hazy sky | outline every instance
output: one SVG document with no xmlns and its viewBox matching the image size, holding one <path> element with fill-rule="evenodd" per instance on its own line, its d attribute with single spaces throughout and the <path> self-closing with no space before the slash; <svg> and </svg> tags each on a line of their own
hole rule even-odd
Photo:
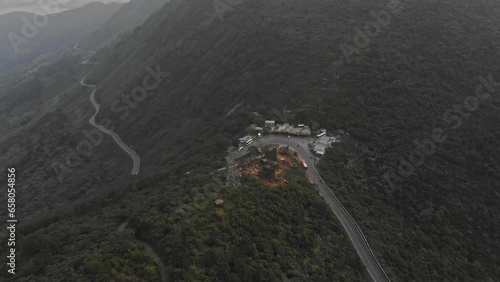
<svg viewBox="0 0 500 282">
<path fill-rule="evenodd" d="M 131 0 L 0 0 L 0 15 L 18 11 L 47 14 L 48 13 L 55 13 L 84 6 L 85 5 L 92 2 L 100 2 L 104 3 L 119 2 L 121 3 L 128 2 Z"/>
</svg>

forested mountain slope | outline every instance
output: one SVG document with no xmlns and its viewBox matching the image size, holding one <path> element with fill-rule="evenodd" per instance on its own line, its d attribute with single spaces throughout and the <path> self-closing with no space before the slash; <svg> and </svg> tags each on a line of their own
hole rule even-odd
<svg viewBox="0 0 500 282">
<path fill-rule="evenodd" d="M 89 37 L 84 39 L 80 44 L 81 47 L 93 50 L 98 50 L 110 44 L 117 38 L 123 34 L 129 32 L 135 28 L 143 24 L 149 17 L 166 3 L 170 0 L 150 0 L 146 1 L 136 0 L 132 0 L 124 5 L 121 9 L 97 30 L 90 35 Z"/>
<path fill-rule="evenodd" d="M 46 52 L 54 52 L 76 43 L 83 38 L 96 30 L 111 17 L 114 13 L 118 11 L 123 4 L 117 3 L 104 4 L 100 3 L 92 3 L 82 7 L 56 14 L 51 14 L 45 17 L 35 16 L 29 13 L 19 12 L 12 13 L 0 16 L 0 72 L 10 70 L 18 64 L 29 64 L 34 57 Z M 58 11 L 54 7 L 53 11 Z"/>
<path fill-rule="evenodd" d="M 242 136 L 245 127 L 254 120 L 254 111 L 273 119 L 273 108 L 303 109 L 293 120 L 304 123 L 318 121 L 329 130 L 343 128 L 351 135 L 330 150 L 320 164 L 322 174 L 359 222 L 376 254 L 392 281 L 440 281 L 447 280 L 498 281 L 499 217 L 498 205 L 499 133 L 497 128 L 499 103 L 496 81 L 482 88 L 475 108 L 473 97 L 482 77 L 500 81 L 499 3 L 483 0 L 471 4 L 467 1 L 374 2 L 354 1 L 245 1 L 218 15 L 211 1 L 171 1 L 134 31 L 95 55 L 99 65 L 88 77 L 98 88 L 97 98 L 102 108 L 96 120 L 110 122 L 125 142 L 133 145 L 143 160 L 139 180 L 126 178 L 131 163 L 116 145 L 107 141 L 98 146 L 64 177 L 64 184 L 53 189 L 67 196 L 80 185 L 87 186 L 70 199 L 79 199 L 26 224 L 24 231 L 31 240 L 57 233 L 73 223 L 87 234 L 79 241 L 61 237 L 56 248 L 32 248 L 29 253 L 39 277 L 50 277 L 51 263 L 59 260 L 57 275 L 118 277 L 116 273 L 95 266 L 125 249 L 107 247 L 108 236 L 120 222 L 127 221 L 136 236 L 156 246 L 173 277 L 202 279 L 219 275 L 214 269 L 225 269 L 235 281 L 268 280 L 289 269 L 301 269 L 299 273 L 288 273 L 286 278 L 301 281 L 319 281 L 337 279 L 363 280 L 367 276 L 353 278 L 357 270 L 337 276 L 343 264 L 354 270 L 358 260 L 345 260 L 349 251 L 345 249 L 333 268 L 324 264 L 304 273 L 305 266 L 290 262 L 262 275 L 251 261 L 249 269 L 224 261 L 230 248 L 242 239 L 232 233 L 237 227 L 228 222 L 218 223 L 214 213 L 197 219 L 193 207 L 197 195 L 206 195 L 200 210 L 209 209 L 213 197 L 222 195 L 244 204 L 261 187 L 249 181 L 241 192 L 223 190 L 218 180 L 206 180 L 208 173 L 221 166 L 229 140 Z M 81 130 L 88 129 L 87 119 L 76 114 L 76 110 L 92 111 L 82 89 L 80 95 L 43 123 L 54 125 L 41 132 L 74 148 L 82 137 Z M 427 138 L 441 140 L 413 171 L 407 166 L 398 171 L 401 160 L 418 163 L 413 151 Z M 391 15 L 378 32 L 371 30 L 360 36 L 358 29 L 375 20 L 373 15 Z M 150 87 L 146 94 L 137 92 L 147 75 L 163 73 L 161 83 Z M 306 197 L 295 190 L 295 196 L 287 194 L 286 204 L 296 204 L 294 197 L 314 198 L 312 190 Z M 73 251 L 69 263 L 61 263 L 61 248 Z M 24 161 L 44 163 L 40 155 L 27 156 Z M 288 245 L 280 251 L 301 248 L 289 237 Z M 253 247 L 234 257 L 256 256 Z M 54 181 L 57 175 L 46 172 L 41 182 Z M 219 236 L 230 236 L 231 247 L 224 247 Z M 64 160 L 65 150 L 55 150 L 54 159 Z M 294 210 L 277 216 L 291 226 L 295 222 L 285 220 Z M 238 103 L 243 104 L 232 116 L 227 113 Z M 211 245 L 220 249 L 201 257 Z M 386 176 L 395 168 L 400 179 Z M 268 229 L 264 215 L 258 228 Z M 206 241 L 196 241 L 197 234 L 204 234 Z M 275 194 L 262 192 L 268 199 L 275 199 Z M 95 227 L 101 219 L 106 230 Z M 79 257 L 76 249 L 92 257 Z M 187 171 L 196 172 L 192 179 L 186 176 Z M 253 235 L 251 225 L 242 229 Z M 180 218 L 185 212 L 188 219 L 184 224 Z M 350 244 L 345 238 L 334 244 Z M 314 216 L 314 221 L 331 221 Z M 231 215 L 249 219 L 250 215 Z M 27 138 L 24 146 L 33 146 Z M 178 253 L 189 247 L 189 253 Z"/>
</svg>

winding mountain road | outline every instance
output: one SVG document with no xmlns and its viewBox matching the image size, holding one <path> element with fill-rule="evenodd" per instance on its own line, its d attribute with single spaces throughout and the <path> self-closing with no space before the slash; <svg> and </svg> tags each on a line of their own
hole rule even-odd
<svg viewBox="0 0 500 282">
<path fill-rule="evenodd" d="M 133 175 L 137 175 L 139 171 L 140 167 L 140 158 L 137 153 L 124 143 L 119 136 L 119 135 L 114 132 L 95 122 L 95 118 L 100 110 L 100 106 L 97 102 L 95 98 L 95 94 L 97 89 L 96 85 L 92 85 L 85 83 L 85 77 L 83 77 L 80 83 L 83 86 L 92 88 L 93 90 L 90 96 L 90 100 L 94 106 L 96 110 L 93 116 L 89 119 L 89 123 L 96 128 L 105 133 L 111 136 L 118 145 L 131 157 L 133 161 L 133 165 L 131 173 Z"/>
<path fill-rule="evenodd" d="M 97 64 L 97 62 L 89 62 L 90 58 L 97 52 L 90 50 L 86 50 L 78 47 L 78 44 L 75 44 L 74 49 L 79 51 L 91 53 L 87 56 L 89 57 L 83 61 L 82 60 L 82 64 Z"/>
<path fill-rule="evenodd" d="M 167 268 L 159 256 L 150 245 L 136 238 L 128 238 L 142 245 L 147 253 L 151 256 L 157 265 L 159 270 L 160 278 L 160 282 L 168 282 L 169 280 L 168 271 L 167 273 Z M 119 225 L 117 232 L 123 234 L 128 223 L 127 220 Z"/>
<path fill-rule="evenodd" d="M 311 179 L 319 187 L 319 193 L 325 200 L 340 221 L 372 279 L 377 282 L 383 282 L 390 281 L 384 270 L 377 260 L 368 243 L 365 236 L 354 219 L 343 206 L 323 180 L 320 175 L 315 166 L 314 157 L 307 146 L 306 139 L 295 137 L 289 139 L 283 136 L 274 135 L 270 135 L 254 140 L 255 146 L 274 145 L 284 145 L 296 151 L 301 158 L 305 160 L 308 166 L 307 172 Z"/>
</svg>

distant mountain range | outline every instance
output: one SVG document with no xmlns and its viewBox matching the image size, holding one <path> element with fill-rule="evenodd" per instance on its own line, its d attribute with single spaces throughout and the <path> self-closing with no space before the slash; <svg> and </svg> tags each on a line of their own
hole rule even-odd
<svg viewBox="0 0 500 282">
<path fill-rule="evenodd" d="M 0 105 L 7 105 L 0 118 L 0 141 L 0 163 L 16 167 L 16 211 L 19 216 L 19 274 L 0 273 L 0 281 L 158 281 L 159 272 L 166 272 L 171 281 L 369 281 L 361 261 L 325 204 L 300 171 L 287 173 L 288 186 L 265 187 L 244 176 L 238 189 L 225 187 L 221 167 L 226 166 L 227 147 L 244 134 L 248 124 L 263 124 L 265 119 L 286 120 L 276 109 L 298 109 L 291 122 L 309 124 L 318 122 L 329 131 L 344 129 L 348 132 L 318 163 L 318 172 L 362 229 L 374 253 L 392 281 L 500 281 L 500 245 L 500 114 L 500 70 L 499 1 L 477 0 L 472 6 L 468 0 L 389 1 L 387 8 L 378 2 L 333 0 L 287 1 L 172 0 L 154 13 L 153 1 L 133 0 L 111 17 L 96 16 L 108 6 L 97 3 L 55 16 L 45 28 L 14 59 L 19 60 L 78 42 L 81 48 L 95 50 L 94 65 L 83 65 L 81 58 L 69 49 L 66 55 L 25 79 L 15 78 L 0 89 Z M 89 98 L 93 90 L 79 85 L 84 75 L 88 84 L 98 85 L 93 96 L 100 106 L 95 122 L 114 131 L 141 156 L 141 173 L 130 177 L 131 158 L 113 141 L 88 123 L 96 111 Z M 158 253 L 158 264 L 136 243 L 139 238 Z M 226 201 L 223 208 L 213 206 L 216 198 Z M 397 173 L 393 183 L 387 183 L 388 172 Z M 0 232 L 0 241 L 7 242 L 7 231 Z M 8 23 L 0 23 L 0 29 L 9 33 Z M 7 203 L 7 193 L 0 193 L 0 202 Z M 0 209 L 0 218 L 7 218 L 7 209 Z M 390 14 L 400 3 L 399 12 Z"/>
<path fill-rule="evenodd" d="M 165 4 L 171 1 L 169 0 L 150 0 L 148 1 L 130 1 L 123 6 L 118 13 L 114 14 L 105 24 L 82 41 L 80 45 L 85 48 L 96 50 L 106 46 L 120 36 L 132 30 L 136 27 L 142 25 L 151 15 Z"/>
<path fill-rule="evenodd" d="M 16 64 L 23 63 L 28 63 L 38 55 L 42 53 L 56 51 L 59 49 L 76 43 L 89 34 L 96 30 L 124 5 L 120 3 L 102 4 L 104 3 L 91 3 L 83 7 L 74 9 L 47 17 L 46 23 L 36 24 L 36 20 L 33 13 L 17 12 L 0 16 L 0 72 L 4 71 Z"/>
<path fill-rule="evenodd" d="M 22 1 L 14 0 L 5 0 L 0 3 L 0 15 L 5 15 L 14 12 L 43 13 L 42 14 L 52 13 L 56 13 L 77 8 L 82 7 L 90 3 L 98 2 L 106 4 L 113 3 L 125 3 L 131 0 L 60 0 L 54 3 L 58 5 L 51 5 L 49 0 L 42 3 L 48 2 L 45 6 L 39 4 L 39 0 L 26 0 Z"/>
</svg>

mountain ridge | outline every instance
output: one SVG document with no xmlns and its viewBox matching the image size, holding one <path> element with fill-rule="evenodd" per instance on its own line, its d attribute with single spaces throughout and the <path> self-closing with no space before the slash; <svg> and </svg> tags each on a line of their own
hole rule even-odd
<svg viewBox="0 0 500 282">
<path fill-rule="evenodd" d="M 16 13 L 0 16 L 0 71 L 5 71 L 9 68 L 13 68 L 17 64 L 24 64 L 29 63 L 39 55 L 48 52 L 54 52 L 76 43 L 85 36 L 96 29 L 109 18 L 112 14 L 116 13 L 123 4 L 114 3 L 110 4 L 94 3 L 84 6 L 84 7 L 62 12 L 63 13 L 41 16 L 36 16 L 30 13 L 16 12 Z"/>
<path fill-rule="evenodd" d="M 283 279 L 368 280 L 337 223 L 297 170 L 290 185 L 272 191 L 244 177 L 242 190 L 224 188 L 223 175 L 215 172 L 225 164 L 226 148 L 244 134 L 249 123 L 262 124 L 263 117 L 284 122 L 274 109 L 290 109 L 297 113 L 289 122 L 309 124 L 316 121 L 329 131 L 342 128 L 351 135 L 329 149 L 319 165 L 321 175 L 367 236 L 370 246 L 392 281 L 493 280 L 500 276 L 498 271 L 499 227 L 498 163 L 500 132 L 497 127 L 500 98 L 492 94 L 489 101 L 471 112 L 449 112 L 465 125 L 454 131 L 443 116 L 474 93 L 478 76 L 500 78 L 498 38 L 489 34 L 497 34 L 499 3 L 481 0 L 473 7 L 466 1 L 404 1 L 402 14 L 372 38 L 369 45 L 349 63 L 345 61 L 339 44 L 354 42 L 358 29 L 373 21 L 370 11 L 385 9 L 388 3 L 381 1 L 371 3 L 316 0 L 305 3 L 294 1 L 243 1 L 221 19 L 210 1 L 170 1 L 141 25 L 93 55 L 97 66 L 88 77 L 98 88 L 96 98 L 101 106 L 96 122 L 110 121 L 125 142 L 134 146 L 144 163 L 139 177 L 130 179 L 128 162 L 110 140 L 105 140 L 64 177 L 64 187 L 57 185 L 55 172 L 32 165 L 47 164 L 41 151 L 50 151 L 54 159 L 64 163 L 69 148 L 74 150 L 82 138 L 93 109 L 88 100 L 89 91 L 78 88 L 63 101 L 59 111 L 48 114 L 37 132 L 4 153 L 15 160 L 15 149 L 25 150 L 19 169 L 40 182 L 36 197 L 27 190 L 21 205 L 41 205 L 47 202 L 54 208 L 22 226 L 28 239 L 47 243 L 40 247 L 29 245 L 31 269 L 22 275 L 37 273 L 45 277 L 119 277 L 118 273 L 133 273 L 127 268 L 97 267 L 112 260 L 121 266 L 120 256 L 126 255 L 127 240 L 112 233 L 126 219 L 133 233 L 159 250 L 170 275 L 179 280 L 203 280 L 266 281 Z M 395 187 L 386 184 L 384 176 L 388 168 L 397 166 L 414 151 L 416 141 L 425 139 L 436 128 L 446 128 L 450 139 Z M 164 82 L 143 96 L 138 93 L 150 66 L 170 74 Z M 228 198 L 227 217 L 215 212 L 213 202 L 219 198 Z M 326 253 L 301 255 L 296 250 L 310 251 L 315 246 L 325 246 Z M 69 262 L 57 261 L 63 256 L 59 249 L 71 251 Z M 262 239 L 279 236 L 276 249 Z M 125 116 L 113 106 L 128 106 L 129 113 Z M 36 268 L 38 259 L 52 271 Z M 59 234 L 72 234 L 79 239 L 64 239 Z M 52 235 L 58 238 L 56 247 L 48 243 Z M 269 265 L 268 272 L 258 267 L 259 262 Z M 330 232 L 323 228 L 322 221 L 329 222 Z M 297 225 L 302 223 L 307 232 L 301 233 Z M 338 258 L 327 255 L 340 249 Z M 242 105 L 228 116 L 236 104 Z M 134 271 L 141 264 L 134 260 Z M 261 262 L 259 256 L 270 256 Z"/>
</svg>

